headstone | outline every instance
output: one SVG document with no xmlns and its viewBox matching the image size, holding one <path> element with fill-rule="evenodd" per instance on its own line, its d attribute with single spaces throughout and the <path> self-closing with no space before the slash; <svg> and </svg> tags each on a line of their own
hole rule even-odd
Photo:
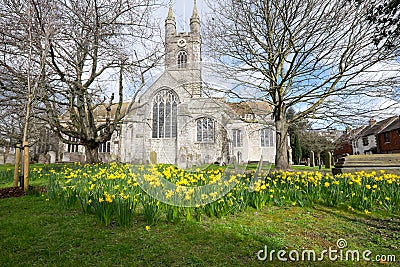
<svg viewBox="0 0 400 267">
<path fill-rule="evenodd" d="M 15 164 L 15 154 L 14 154 L 9 153 L 5 155 L 5 164 Z"/>
<path fill-rule="evenodd" d="M 333 174 L 347 173 L 351 173 L 363 171 L 368 172 L 383 170 L 388 173 L 400 174 L 400 159 L 399 154 L 371 154 L 369 155 L 350 155 L 339 159 L 339 161 L 335 164 L 335 168 L 331 169 Z"/>
<path fill-rule="evenodd" d="M 66 152 L 65 151 L 62 155 L 61 160 L 63 162 L 70 162 L 70 153 Z"/>
<path fill-rule="evenodd" d="M 0 153 L 0 165 L 4 165 L 5 162 L 5 158 L 4 153 Z"/>
<path fill-rule="evenodd" d="M 150 164 L 154 165 L 157 164 L 157 153 L 155 151 L 151 151 L 150 154 Z"/>
<path fill-rule="evenodd" d="M 243 159 L 242 154 L 242 152 L 238 151 L 237 154 L 236 163 L 238 164 L 242 163 Z"/>
<path fill-rule="evenodd" d="M 288 151 L 288 161 L 289 165 L 293 165 L 293 162 L 292 157 L 293 157 L 292 153 L 292 149 L 289 148 Z"/>
<path fill-rule="evenodd" d="M 56 152 L 54 151 L 49 151 L 48 154 L 50 158 L 50 163 L 52 164 L 56 163 Z"/>
<path fill-rule="evenodd" d="M 235 155 L 231 157 L 231 161 L 230 164 L 233 164 L 235 170 L 236 168 L 237 170 L 238 164 L 238 163 Z"/>
<path fill-rule="evenodd" d="M 46 154 L 40 154 L 38 159 L 38 163 L 41 164 L 49 164 L 50 162 L 50 156 Z"/>
<path fill-rule="evenodd" d="M 310 158 L 307 158 L 306 166 L 310 166 Z"/>
<path fill-rule="evenodd" d="M 326 156 L 325 163 L 326 161 L 325 168 L 329 169 L 331 168 L 332 156 L 331 152 L 329 151 L 326 152 Z"/>
<path fill-rule="evenodd" d="M 83 163 L 85 160 L 85 155 L 84 155 L 80 153 L 70 153 L 69 158 L 70 156 L 70 162 L 78 162 Z"/>
<path fill-rule="evenodd" d="M 308 166 L 315 167 L 315 156 L 313 151 L 311 151 L 310 154 L 310 165 Z"/>
</svg>

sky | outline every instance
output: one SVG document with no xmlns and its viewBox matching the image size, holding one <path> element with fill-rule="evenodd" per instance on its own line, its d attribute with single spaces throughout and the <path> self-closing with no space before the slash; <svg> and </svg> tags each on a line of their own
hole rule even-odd
<svg viewBox="0 0 400 267">
<path fill-rule="evenodd" d="M 180 32 L 185 32 L 189 31 L 189 25 L 191 14 L 192 16 L 193 6 L 194 0 L 172 0 L 173 7 L 173 11 L 176 18 L 177 24 L 177 30 Z M 197 0 L 197 6 L 200 17 L 200 18 L 204 17 L 207 7 L 205 0 Z M 168 10 L 167 6 L 166 8 L 161 9 L 161 14 L 162 18 L 165 18 L 167 14 Z M 167 0 L 166 3 L 170 2 Z"/>
</svg>

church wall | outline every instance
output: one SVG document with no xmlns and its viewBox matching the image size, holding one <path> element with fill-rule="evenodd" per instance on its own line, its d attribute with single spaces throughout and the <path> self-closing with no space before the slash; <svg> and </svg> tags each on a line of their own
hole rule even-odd
<svg viewBox="0 0 400 267">
<path fill-rule="evenodd" d="M 237 120 L 239 121 L 234 121 L 228 126 L 230 139 L 232 140 L 232 134 L 234 129 L 238 129 L 242 131 L 242 147 L 232 147 L 232 156 L 235 156 L 237 161 L 238 159 L 241 163 L 254 162 L 258 162 L 263 156 L 263 161 L 273 163 L 275 159 L 276 150 L 275 146 L 269 147 L 261 147 L 260 130 L 266 126 L 258 123 L 248 123 Z M 237 156 L 240 151 L 240 157 Z"/>
</svg>

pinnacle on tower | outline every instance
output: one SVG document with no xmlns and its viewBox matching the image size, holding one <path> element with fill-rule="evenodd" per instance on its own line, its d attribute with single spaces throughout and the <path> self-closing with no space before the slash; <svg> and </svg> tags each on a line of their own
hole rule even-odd
<svg viewBox="0 0 400 267">
<path fill-rule="evenodd" d="M 174 35 L 176 32 L 176 22 L 175 18 L 173 14 L 172 5 L 172 1 L 170 1 L 168 14 L 167 17 L 165 21 L 166 37 L 169 36 Z"/>
<path fill-rule="evenodd" d="M 198 33 L 200 32 L 200 18 L 197 7 L 197 2 L 198 1 L 194 0 L 194 4 L 192 16 L 190 19 L 190 26 L 191 32 Z"/>
<path fill-rule="evenodd" d="M 167 19 L 168 20 L 175 20 L 175 18 L 173 14 L 172 5 L 172 1 L 170 1 L 168 14 Z"/>
<path fill-rule="evenodd" d="M 200 18 L 198 12 L 197 6 L 197 2 L 198 1 L 194 0 L 194 5 L 193 9 L 192 18 L 198 18 L 198 19 Z"/>
</svg>

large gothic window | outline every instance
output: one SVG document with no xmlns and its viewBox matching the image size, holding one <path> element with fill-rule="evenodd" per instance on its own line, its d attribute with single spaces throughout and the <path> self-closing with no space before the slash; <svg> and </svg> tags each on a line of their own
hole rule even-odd
<svg viewBox="0 0 400 267">
<path fill-rule="evenodd" d="M 272 129 L 268 128 L 263 128 L 265 129 L 261 129 L 260 133 L 261 143 L 261 147 L 273 147 L 274 145 L 274 133 Z"/>
<path fill-rule="evenodd" d="M 186 68 L 187 64 L 187 60 L 188 56 L 186 51 L 180 51 L 178 54 L 178 60 L 177 62 L 178 68 Z"/>
<path fill-rule="evenodd" d="M 197 142 L 214 142 L 215 128 L 215 123 L 213 119 L 209 118 L 201 118 L 197 120 Z"/>
<path fill-rule="evenodd" d="M 173 138 L 177 137 L 177 99 L 175 95 L 172 91 L 168 90 L 163 90 L 156 95 L 153 100 L 153 121 L 152 138 Z"/>
</svg>

